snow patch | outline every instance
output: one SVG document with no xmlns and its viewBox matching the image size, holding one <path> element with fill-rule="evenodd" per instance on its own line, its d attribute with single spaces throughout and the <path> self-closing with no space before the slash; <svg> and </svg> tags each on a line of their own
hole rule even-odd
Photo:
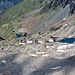
<svg viewBox="0 0 75 75">
<path fill-rule="evenodd" d="M 62 66 L 57 66 L 59 67 L 50 68 L 54 70 L 61 68 L 60 67 Z"/>
</svg>

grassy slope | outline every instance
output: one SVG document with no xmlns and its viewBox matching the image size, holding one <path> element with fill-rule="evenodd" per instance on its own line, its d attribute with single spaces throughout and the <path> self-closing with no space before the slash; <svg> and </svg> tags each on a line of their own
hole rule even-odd
<svg viewBox="0 0 75 75">
<path fill-rule="evenodd" d="M 40 1 L 41 0 L 25 0 L 12 7 L 6 11 L 2 14 L 0 16 L 0 24 L 3 24 L 10 21 L 11 20 L 15 20 L 13 19 L 17 18 L 26 13 L 31 12 L 31 11 L 41 7 L 42 2 L 41 4 Z"/>
<path fill-rule="evenodd" d="M 15 39 L 15 33 L 13 33 L 13 30 L 19 30 L 17 29 L 21 26 L 20 25 L 16 26 L 17 25 L 13 25 L 11 21 L 14 20 L 18 19 L 18 17 L 23 16 L 23 15 L 32 11 L 36 9 L 40 8 L 42 3 L 38 2 L 41 0 L 23 0 L 25 1 L 21 2 L 14 6 L 9 9 L 2 14 L 0 16 L 0 36 L 1 36 L 7 40 L 5 41 L 10 40 L 11 42 L 11 39 Z M 5 25 L 5 23 L 6 23 L 6 24 Z M 4 41 L 4 43 L 5 43 L 5 42 Z"/>
</svg>

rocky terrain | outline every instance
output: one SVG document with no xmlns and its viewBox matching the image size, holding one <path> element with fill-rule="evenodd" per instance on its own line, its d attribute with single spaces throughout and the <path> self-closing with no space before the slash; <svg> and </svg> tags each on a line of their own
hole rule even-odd
<svg viewBox="0 0 75 75">
<path fill-rule="evenodd" d="M 54 10 L 60 7 L 64 8 L 68 3 L 70 6 L 70 13 L 73 14 L 75 10 L 75 0 L 53 0 L 55 1 L 51 0 L 46 0 L 45 4 L 43 6 L 42 12 L 48 11 L 51 7 L 53 10 Z"/>
<path fill-rule="evenodd" d="M 61 0 L 55 0 L 55 6 L 53 5 L 54 3 L 51 4 L 55 7 L 56 6 L 58 7 L 54 10 L 50 9 L 45 12 L 44 6 L 38 9 L 32 11 L 32 12 L 25 14 L 24 14 L 18 18 L 14 20 L 12 20 L 9 24 L 8 22 L 0 26 L 0 75 L 75 75 L 75 16 L 74 12 L 73 15 L 69 15 L 70 11 L 70 0 L 65 0 L 65 1 Z M 50 1 L 48 0 L 47 1 L 46 3 L 50 3 Z M 63 5 L 66 1 L 67 2 L 67 4 Z M 64 6 L 64 8 L 60 8 L 63 6 Z M 56 5 L 60 4 L 59 5 L 59 6 Z M 42 11 L 44 12 L 42 13 L 41 13 Z M 44 9 L 44 11 L 42 10 Z"/>
</svg>

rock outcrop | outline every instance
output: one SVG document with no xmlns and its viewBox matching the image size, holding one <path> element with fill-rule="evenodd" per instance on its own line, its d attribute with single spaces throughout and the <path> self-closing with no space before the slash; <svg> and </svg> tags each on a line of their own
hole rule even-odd
<svg viewBox="0 0 75 75">
<path fill-rule="evenodd" d="M 68 4 L 70 4 L 70 13 L 73 14 L 75 10 L 75 0 L 46 0 L 44 4 L 43 3 L 43 7 L 41 11 L 42 13 L 48 11 L 50 8 L 54 10 L 58 8 L 58 7 L 62 7 L 63 8 Z"/>
</svg>

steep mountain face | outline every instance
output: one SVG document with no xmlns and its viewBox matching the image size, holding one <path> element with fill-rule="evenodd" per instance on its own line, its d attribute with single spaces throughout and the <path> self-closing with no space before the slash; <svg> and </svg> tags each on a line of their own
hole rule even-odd
<svg viewBox="0 0 75 75">
<path fill-rule="evenodd" d="M 0 0 L 0 10 L 1 8 L 0 13 L 1 13 L 5 10 L 18 3 L 22 1 L 23 0 Z"/>
<path fill-rule="evenodd" d="M 64 8 L 68 3 L 70 6 L 70 13 L 73 14 L 75 10 L 75 0 L 48 0 L 44 3 L 43 7 L 42 12 L 49 10 L 51 7 L 54 11 L 57 7 L 63 7 Z"/>
</svg>

